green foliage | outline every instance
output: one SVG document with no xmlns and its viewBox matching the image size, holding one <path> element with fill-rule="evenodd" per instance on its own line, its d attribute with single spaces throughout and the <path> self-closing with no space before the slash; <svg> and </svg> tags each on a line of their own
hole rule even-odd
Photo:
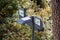
<svg viewBox="0 0 60 40">
<path fill-rule="evenodd" d="M 0 19 L 8 17 L 10 17 L 14 14 L 12 13 L 15 13 L 18 7 L 18 5 L 17 0 L 0 0 Z"/>
<path fill-rule="evenodd" d="M 45 6 L 44 2 L 46 1 L 42 0 L 35 0 L 37 1 L 37 5 L 40 5 L 40 8 L 44 8 Z"/>
<path fill-rule="evenodd" d="M 18 2 L 17 1 L 19 0 L 0 0 L 0 23 L 5 23 L 6 21 L 7 16 L 8 17 L 12 17 L 12 16 L 17 10 L 18 6 Z"/>
<path fill-rule="evenodd" d="M 48 2 L 46 1 L 48 0 L 31 0 L 37 3 L 36 4 L 40 6 L 40 8 L 46 8 Z"/>
</svg>

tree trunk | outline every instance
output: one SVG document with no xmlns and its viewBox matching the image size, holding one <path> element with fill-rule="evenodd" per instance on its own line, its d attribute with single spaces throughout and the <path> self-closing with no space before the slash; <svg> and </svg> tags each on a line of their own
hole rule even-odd
<svg viewBox="0 0 60 40">
<path fill-rule="evenodd" d="M 60 0 L 51 0 L 52 2 L 52 13 L 53 25 L 53 40 L 60 40 Z"/>
</svg>

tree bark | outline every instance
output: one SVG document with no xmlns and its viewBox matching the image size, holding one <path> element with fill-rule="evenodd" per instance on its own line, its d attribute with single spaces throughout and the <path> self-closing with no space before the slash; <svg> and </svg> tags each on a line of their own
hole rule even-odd
<svg viewBox="0 0 60 40">
<path fill-rule="evenodd" d="M 52 2 L 52 13 L 53 25 L 53 40 L 60 40 L 60 0 L 51 0 Z"/>
</svg>

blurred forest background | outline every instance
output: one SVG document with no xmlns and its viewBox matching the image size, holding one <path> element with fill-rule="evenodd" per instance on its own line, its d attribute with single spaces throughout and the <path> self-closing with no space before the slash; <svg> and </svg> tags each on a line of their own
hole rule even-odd
<svg viewBox="0 0 60 40">
<path fill-rule="evenodd" d="M 31 40 L 32 38 L 32 32 L 29 26 L 27 25 L 21 25 L 16 23 L 18 22 L 15 22 L 19 19 L 18 10 L 22 5 L 26 10 L 26 12 L 28 16 L 34 15 L 38 17 L 41 17 L 43 22 L 44 30 L 44 32 L 41 32 L 35 31 L 35 39 L 38 40 L 52 40 L 53 38 L 52 29 L 52 25 L 51 12 L 51 0 L 0 0 L 0 40 Z"/>
</svg>

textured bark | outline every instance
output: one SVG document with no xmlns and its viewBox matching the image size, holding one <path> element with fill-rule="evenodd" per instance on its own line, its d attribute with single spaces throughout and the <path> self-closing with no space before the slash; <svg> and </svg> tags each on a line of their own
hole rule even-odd
<svg viewBox="0 0 60 40">
<path fill-rule="evenodd" d="M 53 25 L 53 40 L 60 40 L 60 0 L 51 0 L 52 2 L 52 13 Z"/>
</svg>

